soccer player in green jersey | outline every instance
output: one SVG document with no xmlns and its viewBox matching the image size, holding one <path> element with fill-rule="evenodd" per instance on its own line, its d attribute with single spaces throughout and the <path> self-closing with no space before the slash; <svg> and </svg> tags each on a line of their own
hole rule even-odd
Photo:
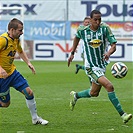
<svg viewBox="0 0 133 133">
<path fill-rule="evenodd" d="M 107 64 L 107 62 L 111 54 L 113 54 L 116 50 L 116 42 L 117 42 L 114 36 L 108 27 L 103 25 L 100 25 L 101 21 L 101 12 L 97 10 L 93 10 L 90 15 L 90 23 L 92 24 L 87 27 L 83 27 L 85 28 L 79 27 L 73 42 L 73 46 L 71 54 L 69 58 L 68 59 L 68 66 L 70 66 L 70 64 L 72 61 L 74 57 L 74 54 L 80 40 L 80 39 L 84 40 L 84 48 L 85 66 L 87 75 L 91 78 L 92 84 L 92 88 L 90 89 L 84 90 L 80 92 L 71 91 L 70 94 L 70 109 L 73 110 L 76 103 L 79 98 L 85 98 L 96 97 L 98 96 L 102 86 L 105 88 L 108 94 L 108 97 L 111 102 L 123 120 L 124 123 L 126 123 L 132 118 L 132 114 L 129 114 L 125 113 L 117 97 L 116 96 L 113 85 L 112 84 L 105 76 L 105 71 Z M 107 42 L 106 44 L 106 39 L 108 40 L 111 47 L 110 48 L 107 52 L 106 50 L 106 48 Z"/>
<path fill-rule="evenodd" d="M 23 23 L 19 20 L 15 18 L 11 20 L 8 25 L 8 32 L 3 33 L 0 37 L 0 107 L 8 107 L 10 104 L 10 87 L 12 87 L 23 94 L 24 94 L 26 101 L 27 107 L 29 108 L 31 115 L 33 124 L 40 124 L 44 125 L 48 124 L 48 121 L 43 119 L 37 115 L 36 103 L 33 92 L 28 84 L 26 79 L 16 70 L 16 67 L 13 62 L 14 62 L 14 58 L 16 53 L 17 52 L 31 70 L 34 75 L 35 73 L 35 69 L 34 67 L 29 60 L 26 54 L 23 50 L 21 46 L 21 44 L 19 38 L 23 33 Z"/>
<path fill-rule="evenodd" d="M 75 75 L 76 74 L 78 73 L 80 69 L 85 71 L 86 69 L 84 65 L 77 64 L 75 65 L 76 67 Z M 90 23 L 90 17 L 85 17 L 83 23 L 84 24 L 80 26 L 80 28 L 84 26 L 84 27 L 89 25 Z M 82 39 L 80 44 L 81 46 L 81 56 L 83 59 L 84 62 L 84 46 L 83 41 Z M 105 24 L 107 23 L 101 22 L 100 25 L 103 26 L 107 26 L 109 29 L 111 33 L 111 31 L 109 25 Z M 91 88 L 92 83 L 91 79 L 92 78 L 88 77 L 89 78 L 90 86 Z M 109 44 L 108 43 L 110 42 L 106 41 L 107 45 L 108 44 L 107 46 L 106 44 L 107 48 L 105 49 L 108 49 L 108 46 Z M 108 62 L 109 62 L 109 61 L 108 60 Z M 108 63 L 107 62 L 107 64 L 108 64 Z"/>
</svg>

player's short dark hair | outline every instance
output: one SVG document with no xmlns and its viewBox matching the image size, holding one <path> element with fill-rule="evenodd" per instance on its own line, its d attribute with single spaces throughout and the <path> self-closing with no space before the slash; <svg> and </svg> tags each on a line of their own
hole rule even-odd
<svg viewBox="0 0 133 133">
<path fill-rule="evenodd" d="M 12 29 L 10 28 L 17 29 L 18 28 L 18 24 L 24 25 L 23 24 L 20 20 L 19 20 L 15 18 L 14 18 L 9 22 L 8 26 L 8 30 Z"/>
<path fill-rule="evenodd" d="M 87 15 L 84 19 L 85 22 L 86 19 L 90 19 L 89 15 L 88 17 Z"/>
<path fill-rule="evenodd" d="M 93 18 L 93 15 L 96 14 L 101 14 L 101 12 L 97 10 L 93 10 L 92 12 L 91 10 L 90 17 Z"/>
</svg>

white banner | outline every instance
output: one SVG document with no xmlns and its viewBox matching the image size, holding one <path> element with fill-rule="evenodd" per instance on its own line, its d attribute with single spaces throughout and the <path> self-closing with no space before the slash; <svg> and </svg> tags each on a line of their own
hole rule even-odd
<svg viewBox="0 0 133 133">
<path fill-rule="evenodd" d="M 72 41 L 41 41 L 34 41 L 33 56 L 34 56 L 33 59 L 36 60 L 44 60 L 59 61 L 63 61 L 67 60 L 72 49 Z M 111 61 L 132 61 L 133 59 L 132 54 L 133 42 L 129 41 L 126 41 L 126 43 L 121 40 L 118 40 L 117 46 L 117 50 L 116 51 L 110 58 Z M 77 53 L 75 55 L 74 61 L 82 61 L 81 55 L 80 44 L 79 45 L 77 49 Z"/>
<path fill-rule="evenodd" d="M 103 16 L 102 15 L 102 20 L 105 21 L 132 21 L 133 13 L 133 9 L 132 0 L 109 0 L 111 1 L 103 0 L 44 0 L 46 1 L 38 0 L 32 0 L 28 1 L 26 0 L 20 1 L 16 0 L 10 1 L 12 0 L 1 0 L 0 3 L 0 7 L 23 7 L 24 11 L 24 19 L 27 20 L 40 20 L 51 21 L 55 20 L 62 21 L 66 20 L 71 21 L 82 21 L 84 18 L 85 17 L 90 15 L 91 10 L 97 9 L 100 10 Z M 17 17 L 17 15 L 20 15 L 20 11 L 18 10 L 13 10 L 9 11 L 4 10 L 0 10 L 0 15 L 2 19 L 7 19 L 11 17 L 9 16 Z"/>
</svg>

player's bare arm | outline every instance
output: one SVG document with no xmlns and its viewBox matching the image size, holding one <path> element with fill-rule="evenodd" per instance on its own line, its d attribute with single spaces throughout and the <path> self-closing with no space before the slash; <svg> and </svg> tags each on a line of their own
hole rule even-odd
<svg viewBox="0 0 133 133">
<path fill-rule="evenodd" d="M 68 60 L 68 66 L 69 68 L 70 64 L 72 61 L 74 57 L 74 53 L 75 53 L 77 47 L 80 40 L 80 38 L 75 37 L 73 42 L 73 46 L 71 54 Z"/>
<path fill-rule="evenodd" d="M 116 50 L 116 43 L 113 43 L 111 46 L 111 47 L 108 52 L 104 54 L 104 59 L 107 60 L 109 59 L 110 55 L 112 55 Z"/>
<path fill-rule="evenodd" d="M 29 60 L 25 52 L 23 50 L 20 54 L 19 52 L 19 55 L 23 60 L 29 67 L 32 71 L 33 74 L 37 73 L 36 72 L 34 67 Z"/>
<path fill-rule="evenodd" d="M 0 77 L 5 79 L 6 77 L 7 79 L 8 75 L 6 71 L 0 66 Z"/>
</svg>

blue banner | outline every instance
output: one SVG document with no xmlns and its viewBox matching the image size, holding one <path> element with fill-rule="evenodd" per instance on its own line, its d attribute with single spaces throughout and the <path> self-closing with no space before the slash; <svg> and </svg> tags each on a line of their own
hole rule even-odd
<svg viewBox="0 0 133 133">
<path fill-rule="evenodd" d="M 60 21 L 62 22 L 57 21 L 53 22 L 55 21 L 48 22 L 50 21 L 24 21 L 24 39 L 27 40 L 70 40 L 70 22 Z M 0 23 L 0 34 L 4 33 L 2 32 L 7 32 L 7 26 L 9 21 L 7 21 L 1 20 Z"/>
<path fill-rule="evenodd" d="M 5 31 L 6 33 L 8 28 L 7 27 L 9 21 L 5 20 L 0 20 L 0 35 L 4 33 Z"/>
<path fill-rule="evenodd" d="M 27 21 L 23 24 L 25 24 L 25 29 L 24 34 L 25 40 L 70 40 L 70 22 L 66 21 L 68 22 L 63 21 L 65 22 L 50 21 L 52 22 L 46 21 Z"/>
</svg>

